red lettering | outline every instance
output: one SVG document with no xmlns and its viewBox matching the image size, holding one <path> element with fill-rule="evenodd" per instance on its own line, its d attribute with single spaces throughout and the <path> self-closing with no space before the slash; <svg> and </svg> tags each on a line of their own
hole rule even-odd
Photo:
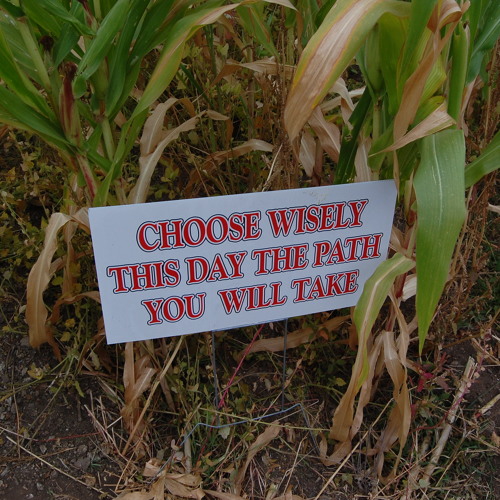
<svg viewBox="0 0 500 500">
<path fill-rule="evenodd" d="M 150 318 L 146 324 L 151 325 L 161 324 L 162 320 L 159 317 L 159 313 L 160 309 L 163 299 L 154 299 L 150 300 L 144 300 L 140 302 L 145 306 L 147 310 L 150 315 Z"/>
<path fill-rule="evenodd" d="M 221 299 L 226 314 L 230 314 L 234 309 L 234 312 L 240 312 L 244 301 L 245 296 L 247 293 L 247 288 L 244 287 L 235 289 L 223 290 L 217 292 Z"/>
<path fill-rule="evenodd" d="M 161 310 L 162 310 L 162 314 L 166 321 L 172 322 L 176 322 L 180 320 L 185 314 L 185 304 L 181 297 L 173 296 L 164 300 Z"/>
<path fill-rule="evenodd" d="M 149 222 L 145 222 L 139 226 L 137 233 L 137 242 L 140 248 L 144 251 L 153 251 L 157 249 L 159 245 L 159 238 L 158 227 L 157 223 Z M 152 243 L 149 242 L 146 233 L 149 228 L 152 233 L 156 235 L 157 239 Z"/>
<path fill-rule="evenodd" d="M 206 293 L 201 293 L 197 294 L 186 295 L 182 297 L 185 302 L 185 312 L 186 316 L 190 319 L 198 319 L 202 317 L 205 311 L 205 301 Z M 195 298 L 199 299 L 198 300 L 198 312 L 194 312 L 194 302 L 193 304 Z"/>
<path fill-rule="evenodd" d="M 296 279 L 291 282 L 291 287 L 293 288 L 297 288 L 296 298 L 295 298 L 293 302 L 295 303 L 299 302 L 303 302 L 307 300 L 304 295 L 305 289 L 305 284 L 309 285 L 311 283 L 311 279 L 309 278 L 304 278 L 300 279 Z"/>
<path fill-rule="evenodd" d="M 209 262 L 203 257 L 193 257 L 187 258 L 185 260 L 188 266 L 188 278 L 186 282 L 188 285 L 203 282 L 207 278 L 210 268 Z"/>
<path fill-rule="evenodd" d="M 261 215 L 257 210 L 256 212 L 247 212 L 242 214 L 245 220 L 245 233 L 244 240 L 254 239 L 258 239 L 261 235 L 262 231 L 259 227 L 259 223 Z"/>
<path fill-rule="evenodd" d="M 185 222 L 182 231 L 183 238 L 185 243 L 189 246 L 199 246 L 203 241 L 206 237 L 206 226 L 203 219 L 196 217 L 192 217 Z M 193 236 L 193 228 L 195 233 Z"/>
<path fill-rule="evenodd" d="M 308 225 L 307 232 L 313 232 L 317 231 L 320 224 L 319 209 L 318 205 L 313 205 L 308 207 L 305 214 L 306 222 Z"/>
<path fill-rule="evenodd" d="M 363 236 L 362 239 L 362 249 L 361 256 L 358 258 L 361 260 L 370 259 L 380 257 L 380 246 L 381 240 L 383 233 L 378 233 L 378 234 Z M 371 251 L 369 254 L 369 249 Z"/>
<path fill-rule="evenodd" d="M 107 276 L 112 277 L 114 273 L 115 281 L 115 288 L 112 293 L 119 293 L 128 292 L 129 288 L 125 284 L 125 273 L 129 274 L 129 265 L 119 266 L 108 267 L 106 271 Z"/>
<path fill-rule="evenodd" d="M 332 248 L 331 252 L 325 264 L 326 265 L 331 265 L 337 263 L 342 263 L 346 262 L 343 252 L 342 242 L 341 239 L 337 239 L 334 244 Z"/>
<path fill-rule="evenodd" d="M 181 219 L 171 220 L 161 221 L 157 223 L 160 231 L 160 244 L 159 249 L 163 250 L 173 248 L 181 248 L 185 246 L 183 240 L 181 231 L 183 220 Z M 172 238 L 172 242 L 170 241 Z"/>
<path fill-rule="evenodd" d="M 225 267 L 224 263 L 220 254 L 216 254 L 208 277 L 207 276 L 207 281 L 228 280 L 230 276 Z"/>
<path fill-rule="evenodd" d="M 357 227 L 362 226 L 362 222 L 360 221 L 360 217 L 365 208 L 369 201 L 365 199 L 366 200 L 361 200 L 349 201 L 348 204 L 350 206 L 353 217 L 353 220 L 349 227 Z"/>
<path fill-rule="evenodd" d="M 241 267 L 244 260 L 248 252 L 244 251 L 240 252 L 231 252 L 224 255 L 229 261 L 233 269 L 233 272 L 230 279 L 240 278 L 244 276 L 241 271 Z"/>
<path fill-rule="evenodd" d="M 314 242 L 315 251 L 313 267 L 320 267 L 324 265 L 322 261 L 323 257 L 325 257 L 331 249 L 332 245 L 329 241 L 323 241 L 319 242 Z"/>
<path fill-rule="evenodd" d="M 208 221 L 206 229 L 206 236 L 208 241 L 213 244 L 218 244 L 224 241 L 227 237 L 229 230 L 229 225 L 228 221 L 225 217 L 218 215 L 211 217 Z M 220 226 L 218 227 L 219 236 L 217 237 L 215 234 L 214 226 L 216 225 Z"/>
<path fill-rule="evenodd" d="M 269 219 L 271 226 L 272 232 L 274 237 L 278 237 L 282 232 L 284 237 L 288 235 L 292 226 L 292 221 L 295 215 L 293 210 L 285 209 L 273 209 L 271 210 L 267 210 L 266 213 Z"/>
<path fill-rule="evenodd" d="M 346 273 L 345 272 L 346 278 L 344 289 L 344 293 L 348 294 L 356 292 L 358 288 L 357 281 L 357 279 L 359 275 L 359 270 L 353 270 L 355 271 L 350 271 Z"/>
</svg>

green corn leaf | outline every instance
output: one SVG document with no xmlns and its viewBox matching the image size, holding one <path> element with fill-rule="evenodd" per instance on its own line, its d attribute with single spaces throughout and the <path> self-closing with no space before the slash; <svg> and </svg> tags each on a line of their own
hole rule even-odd
<svg viewBox="0 0 500 500">
<path fill-rule="evenodd" d="M 74 50 L 76 52 L 82 57 L 83 53 L 82 49 L 78 46 L 78 41 L 80 37 L 80 33 L 72 23 L 65 23 L 62 28 L 60 37 L 57 38 L 53 48 L 54 62 L 55 67 L 58 67 L 63 60 Z M 73 2 L 70 11 L 71 15 L 78 19 L 83 23 L 85 19 L 85 15 L 83 7 L 79 2 Z M 74 56 L 69 58 L 74 62 L 78 62 Z"/>
<path fill-rule="evenodd" d="M 380 59 L 380 67 L 384 80 L 387 93 L 389 113 L 393 116 L 397 113 L 402 93 L 402 86 L 397 78 L 399 67 L 399 63 L 400 55 L 406 40 L 408 28 L 408 21 L 392 15 L 386 14 L 381 17 L 379 21 L 380 32 L 379 37 L 379 52 L 384 55 Z"/>
<path fill-rule="evenodd" d="M 278 54 L 272 39 L 271 33 L 268 26 L 264 23 L 264 15 L 262 5 L 245 5 L 236 9 L 241 23 L 244 28 L 250 35 L 254 36 L 259 43 L 272 55 L 277 56 Z"/>
<path fill-rule="evenodd" d="M 81 34 L 90 36 L 94 34 L 93 30 L 86 25 L 82 20 L 75 16 L 73 12 L 73 5 L 69 12 L 64 6 L 64 3 L 59 0 L 23 0 L 23 7 L 29 6 L 29 19 L 42 27 L 47 18 L 52 18 L 51 23 L 56 23 L 59 27 L 59 31 L 49 31 L 50 34 L 58 35 L 62 26 L 66 23 L 70 24 Z"/>
<path fill-rule="evenodd" d="M 133 118 L 148 108 L 162 93 L 174 77 L 178 69 L 182 57 L 184 46 L 187 40 L 191 38 L 200 27 L 210 24 L 216 21 L 218 17 L 235 8 L 236 4 L 232 4 L 222 7 L 216 7 L 208 9 L 204 9 L 183 18 L 175 24 L 170 32 L 168 40 L 166 40 L 161 54 L 154 71 L 132 116 Z"/>
<path fill-rule="evenodd" d="M 350 118 L 353 128 L 348 137 L 343 137 L 340 151 L 339 160 L 335 177 L 335 184 L 342 184 L 353 180 L 355 172 L 355 167 L 354 162 L 356 154 L 359 134 L 363 124 L 371 107 L 372 101 L 372 97 L 368 88 L 366 88 L 361 98 L 358 102 Z"/>
<path fill-rule="evenodd" d="M 37 133 L 48 142 L 65 151 L 69 150 L 70 146 L 61 129 L 58 122 L 51 121 L 26 104 L 15 94 L 4 87 L 0 85 L 0 106 L 5 122 L 24 130 Z M 4 120 L 0 116 L 0 121 Z"/>
<path fill-rule="evenodd" d="M 401 86 L 403 86 L 408 77 L 412 74 L 416 67 L 420 53 L 414 49 L 418 47 L 421 41 L 430 17 L 437 3 L 437 0 L 413 0 L 411 3 L 411 13 L 409 18 L 408 33 L 403 55 L 401 60 L 400 71 L 398 77 L 402 83 Z"/>
<path fill-rule="evenodd" d="M 172 17 L 172 5 L 175 0 L 164 0 L 153 4 L 146 14 L 140 28 L 129 59 L 129 66 L 135 66 L 148 53 L 156 46 L 163 41 L 160 37 L 168 38 L 169 27 L 173 26 L 176 16 Z"/>
<path fill-rule="evenodd" d="M 497 0 L 491 0 L 484 12 L 484 16 L 476 34 L 476 38 L 472 45 L 472 51 L 470 59 L 466 81 L 468 83 L 475 79 L 481 70 L 481 65 L 483 61 L 485 54 L 493 48 L 500 35 L 500 2 Z"/>
<path fill-rule="evenodd" d="M 128 57 L 130 49 L 133 44 L 134 36 L 150 0 L 134 0 L 132 4 L 123 29 L 119 36 L 116 46 L 109 54 L 109 83 L 106 98 L 106 114 L 111 117 L 117 112 L 116 105 L 119 101 L 123 91 L 126 80 L 128 63 Z M 141 59 L 136 64 L 141 65 Z"/>
<path fill-rule="evenodd" d="M 470 5 L 464 16 L 467 21 L 469 26 L 470 38 L 472 41 L 475 40 L 478 27 L 481 19 L 487 6 L 487 2 L 490 3 L 490 0 L 474 0 Z"/>
<path fill-rule="evenodd" d="M 457 122 L 460 114 L 462 103 L 462 98 L 464 90 L 467 70 L 468 48 L 468 41 L 466 32 L 461 22 L 455 30 L 452 40 L 452 63 L 451 72 L 449 80 L 448 105 L 448 114 Z"/>
<path fill-rule="evenodd" d="M 5 13 L 0 11 L 0 29 L 8 43 L 13 56 L 21 72 L 25 74 L 31 79 L 38 82 L 38 75 L 32 61 L 21 35 L 17 27 L 17 22 Z"/>
<path fill-rule="evenodd" d="M 313 36 L 305 48 L 299 61 L 294 79 L 291 86 L 284 112 L 284 124 L 291 141 L 295 139 L 315 108 L 322 100 L 359 50 L 371 29 L 383 13 L 389 12 L 402 17 L 409 16 L 410 3 L 394 0 L 337 0 L 322 24 Z"/>
<path fill-rule="evenodd" d="M 124 26 L 130 6 L 131 0 L 118 0 L 104 19 L 98 29 L 96 35 L 82 59 L 79 65 L 78 72 L 81 77 L 88 80 L 97 70 L 112 47 L 112 43 L 116 35 Z"/>
<path fill-rule="evenodd" d="M 24 14 L 23 10 L 19 7 L 6 0 L 0 0 L 0 7 L 2 8 L 9 14 L 14 18 L 18 18 L 23 16 Z"/>
<path fill-rule="evenodd" d="M 105 178 L 98 188 L 93 203 L 94 206 L 106 206 L 112 182 L 118 178 L 121 174 L 125 158 L 132 148 L 145 121 L 148 113 L 148 108 L 134 118 L 127 121 L 122 128 L 119 141 L 116 149 L 115 156 L 107 169 L 107 174 Z"/>
<path fill-rule="evenodd" d="M 377 268 L 375 272 L 365 283 L 362 294 L 354 310 L 353 318 L 357 329 L 360 348 L 365 350 L 366 356 L 366 341 L 379 314 L 381 308 L 387 297 L 396 277 L 411 270 L 415 265 L 414 261 L 401 254 L 397 253 L 391 258 L 381 263 Z M 356 385 L 360 386 L 364 379 L 362 376 Z"/>
<path fill-rule="evenodd" d="M 500 165 L 500 132 L 497 132 L 492 140 L 477 159 L 476 159 L 465 167 L 465 187 L 468 188 L 475 184 L 484 176 L 498 169 Z"/>
<path fill-rule="evenodd" d="M 20 97 L 22 101 L 31 106 L 43 114 L 51 118 L 54 116 L 47 104 L 36 88 L 20 69 L 15 60 L 3 32 L 0 29 L 0 77 L 10 89 Z"/>
<path fill-rule="evenodd" d="M 38 1 L 39 0 L 24 0 L 22 3 L 22 7 L 27 18 L 34 24 L 38 26 L 51 36 L 58 37 L 61 32 L 62 24 L 50 11 L 46 11 Z"/>
<path fill-rule="evenodd" d="M 438 302 L 447 280 L 451 260 L 458 237 L 465 219 L 464 180 L 465 146 L 463 132 L 459 130 L 444 130 L 421 140 L 421 160 L 414 179 L 414 186 L 417 202 L 417 215 L 418 219 L 416 243 L 417 261 L 417 276 L 418 282 L 416 303 L 419 331 L 419 345 L 421 351 Z"/>
</svg>

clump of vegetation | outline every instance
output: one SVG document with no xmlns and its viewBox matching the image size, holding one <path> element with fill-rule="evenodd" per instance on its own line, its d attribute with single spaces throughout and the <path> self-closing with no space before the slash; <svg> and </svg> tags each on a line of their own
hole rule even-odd
<svg viewBox="0 0 500 500">
<path fill-rule="evenodd" d="M 496 1 L 403 0 L 269 1 L 264 2 L 104 0 L 0 2 L 0 122 L 4 124 L 4 147 L 21 159 L 19 166 L 8 169 L 4 180 L 14 188 L 2 193 L 2 257 L 11 267 L 2 278 L 7 284 L 29 266 L 26 315 L 32 347 L 48 342 L 60 359 L 80 349 L 78 366 L 102 375 L 102 383 L 120 404 L 126 443 L 113 443 L 119 454 L 135 459 L 152 458 L 161 447 L 161 429 L 150 424 L 165 415 L 173 420 L 166 430 L 192 428 L 196 422 L 215 423 L 210 386 L 214 378 L 213 338 L 206 336 L 134 343 L 112 352 L 104 346 L 104 331 L 99 316 L 97 285 L 92 267 L 87 207 L 393 178 L 399 190 L 398 217 L 392 232 L 390 256 L 367 283 L 357 306 L 345 318 L 324 314 L 293 320 L 297 343 L 296 366 L 286 373 L 289 399 L 323 397 L 333 418 L 330 428 L 317 429 L 319 459 L 326 466 L 345 464 L 358 448 L 374 458 L 371 467 L 395 492 L 404 473 L 408 492 L 428 489 L 467 386 L 479 368 L 470 365 L 443 417 L 431 396 L 418 400 L 427 380 L 439 378 L 438 369 L 427 369 L 420 360 L 437 311 L 437 326 L 456 309 L 439 307 L 462 279 L 469 260 L 478 269 L 480 257 L 476 252 L 488 217 L 478 229 L 465 224 L 477 192 L 486 208 L 491 180 L 476 186 L 496 168 L 499 148 L 497 95 L 500 4 Z M 184 477 L 150 460 L 149 474 L 155 477 L 154 491 L 185 497 L 240 498 L 248 468 L 257 452 L 279 436 L 278 425 L 259 432 L 256 426 L 244 431 L 231 427 L 204 433 L 198 428 L 176 453 Z M 275 406 L 273 401 L 255 399 L 255 388 L 280 388 L 276 356 L 252 353 L 263 367 L 259 377 L 241 375 L 230 406 L 217 417 L 234 423 L 235 415 Z M 421 448 L 411 442 L 412 420 L 428 412 L 441 436 Z M 392 389 L 391 407 L 367 423 L 365 414 L 383 376 Z M 226 342 L 218 357 L 223 367 L 222 385 L 229 382 L 234 362 L 245 346 L 221 332 Z M 335 373 L 315 366 L 320 356 L 312 338 L 328 352 L 344 341 L 353 351 L 341 350 Z M 20 302 L 5 321 L 12 324 L 23 308 Z M 252 352 L 273 351 L 264 340 Z M 441 340 L 447 344 L 452 331 L 447 324 Z M 123 377 L 123 386 L 110 375 L 118 369 Z M 416 388 L 409 384 L 409 371 L 419 379 Z M 23 245 L 28 249 L 16 256 L 11 252 Z M 310 367 L 316 377 L 309 377 L 302 367 Z M 494 319 L 489 313 L 483 323 L 491 325 Z M 238 472 L 228 464 L 242 463 Z M 16 285 L 7 295 L 20 293 Z M 478 121 L 477 108 L 485 111 Z"/>
</svg>

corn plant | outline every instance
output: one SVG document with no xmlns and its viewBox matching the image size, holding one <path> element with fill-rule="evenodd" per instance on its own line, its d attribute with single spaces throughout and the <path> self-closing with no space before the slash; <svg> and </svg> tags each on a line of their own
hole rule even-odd
<svg viewBox="0 0 500 500">
<path fill-rule="evenodd" d="M 68 167 L 68 193 L 63 211 L 68 213 L 57 216 L 47 230 L 46 245 L 42 258 L 33 270 L 29 284 L 28 314 L 31 344 L 37 346 L 53 339 L 45 327 L 47 312 L 41 295 L 48 283 L 50 262 L 55 249 L 54 238 L 61 227 L 70 222 L 65 232 L 67 245 L 77 223 L 88 229 L 88 224 L 81 217 L 71 222 L 67 216 L 75 215 L 77 207 L 143 201 L 145 180 L 150 179 L 155 164 L 150 157 L 140 184 L 129 198 L 121 180 L 124 165 L 134 145 L 138 142 L 144 123 L 153 104 L 169 86 L 181 62 L 186 42 L 202 27 L 212 23 L 225 13 L 235 9 L 254 9 L 254 1 L 244 1 L 237 4 L 225 4 L 224 0 L 198 1 L 149 0 L 80 1 L 45 0 L 40 2 L 2 1 L 0 7 L 0 122 L 38 135 L 57 150 Z M 138 90 L 138 80 L 144 78 L 143 66 L 152 56 L 156 60 L 142 89 Z M 163 149 L 149 149 L 157 161 Z M 175 137 L 167 141 L 162 140 L 163 148 Z M 189 130 L 191 122 L 182 129 Z"/>
<path fill-rule="evenodd" d="M 319 120 L 334 121 L 330 93 L 355 57 L 366 85 L 354 109 L 330 146 L 338 157 L 335 173 L 336 182 L 393 178 L 399 187 L 400 200 L 405 209 L 405 227 L 393 230 L 392 247 L 395 255 L 380 267 L 367 284 L 353 315 L 359 346 L 350 384 L 334 415 L 331 434 L 338 444 L 333 454 L 325 460 L 337 463 L 349 450 L 351 441 L 363 420 L 363 410 L 373 389 L 373 381 L 384 365 L 393 381 L 395 405 L 386 429 L 379 439 L 377 468 L 381 474 L 384 454 L 398 439 L 403 447 L 410 425 L 410 402 L 406 381 L 407 351 L 413 331 L 418 327 L 419 346 L 421 351 L 442 292 L 453 271 L 450 267 L 456 243 L 466 217 L 465 188 L 498 166 L 492 158 L 498 154 L 498 133 L 478 161 L 465 167 L 464 118 L 469 98 L 500 31 L 500 4 L 496 2 L 457 2 L 453 0 L 415 1 L 371 0 L 361 1 L 337 0 L 305 48 L 296 70 L 285 109 L 284 123 L 296 152 L 300 156 L 312 140 L 322 145 L 322 139 L 315 127 Z M 386 296 L 390 296 L 390 310 L 380 334 L 371 331 Z M 416 282 L 416 317 L 408 322 L 401 309 L 402 300 L 415 293 Z M 356 409 L 355 398 L 359 392 Z"/>
</svg>

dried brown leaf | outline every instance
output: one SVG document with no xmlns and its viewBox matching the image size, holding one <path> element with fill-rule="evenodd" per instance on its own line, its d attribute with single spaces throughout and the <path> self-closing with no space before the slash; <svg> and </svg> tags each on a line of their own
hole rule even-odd
<svg viewBox="0 0 500 500">
<path fill-rule="evenodd" d="M 290 493 L 283 496 L 277 497 L 276 497 L 272 500 L 305 500 L 304 498 L 298 495 L 295 495 Z"/>
<path fill-rule="evenodd" d="M 375 172 L 373 172 L 369 166 L 368 161 L 368 152 L 370 148 L 371 142 L 371 138 L 363 138 L 360 134 L 359 142 L 355 158 L 356 182 L 367 182 L 377 180 L 378 176 Z"/>
<path fill-rule="evenodd" d="M 186 498 L 198 500 L 204 499 L 205 495 L 204 491 L 200 488 L 191 489 L 177 480 L 170 477 L 164 476 L 164 484 L 167 490 L 173 495 L 177 498 Z"/>
<path fill-rule="evenodd" d="M 300 329 L 288 334 L 287 337 L 287 348 L 293 348 L 312 341 L 318 336 L 320 332 L 326 330 L 329 334 L 339 328 L 350 318 L 350 314 L 329 319 L 320 325 L 315 329 L 309 327 Z M 276 338 L 262 339 L 255 342 L 248 351 L 250 353 L 263 351 L 270 352 L 277 352 L 283 350 L 284 342 L 284 337 L 274 337 Z M 240 359 L 244 352 L 247 352 L 245 348 L 239 353 L 238 358 Z"/>
<path fill-rule="evenodd" d="M 399 149 L 410 143 L 449 127 L 453 125 L 455 122 L 451 116 L 446 111 L 446 104 L 445 102 L 407 133 L 387 148 L 379 152 L 382 153 L 392 151 Z"/>
<path fill-rule="evenodd" d="M 154 498 L 154 493 L 141 491 L 142 492 L 132 492 L 126 491 L 119 494 L 116 498 L 115 496 L 115 500 L 153 500 Z"/>
<path fill-rule="evenodd" d="M 307 130 L 302 134 L 299 155 L 299 160 L 303 167 L 306 174 L 309 178 L 312 177 L 314 169 L 315 164 L 316 146 L 316 142 L 313 136 Z"/>
<path fill-rule="evenodd" d="M 229 150 L 220 151 L 209 156 L 205 165 L 207 166 L 214 163 L 218 165 L 224 161 L 229 159 L 233 159 L 253 151 L 273 152 L 273 146 L 269 143 L 265 141 L 257 139 L 250 139 L 244 143 Z"/>
<path fill-rule="evenodd" d="M 309 124 L 317 135 L 322 147 L 335 162 L 338 162 L 341 142 L 340 131 L 336 125 L 326 120 L 320 108 L 318 106 L 314 111 L 309 120 Z"/>
<path fill-rule="evenodd" d="M 241 496 L 230 493 L 220 492 L 215 491 L 211 490 L 205 490 L 205 494 L 206 493 L 211 496 L 221 500 L 244 500 Z"/>
<path fill-rule="evenodd" d="M 258 452 L 265 446 L 278 436 L 281 431 L 281 427 L 276 420 L 270 424 L 263 433 L 258 436 L 255 441 L 250 447 L 245 462 L 239 470 L 236 476 L 234 489 L 237 495 L 241 492 L 242 485 L 248 466 Z"/>
<path fill-rule="evenodd" d="M 141 158 L 150 155 L 161 141 L 163 134 L 163 128 L 166 112 L 177 102 L 177 98 L 169 98 L 166 102 L 158 104 L 145 122 L 142 135 L 140 141 Z"/>
<path fill-rule="evenodd" d="M 418 67 L 405 83 L 400 106 L 395 117 L 394 126 L 394 138 L 396 142 L 405 135 L 410 125 L 414 120 L 427 79 L 442 50 L 445 46 L 454 30 L 462 15 L 462 10 L 455 0 L 445 0 L 441 9 L 437 26 L 431 27 L 433 23 L 429 23 L 433 33 L 426 48 L 426 52 Z M 448 24 L 452 24 L 441 39 L 440 32 Z M 437 3 L 433 16 L 435 18 L 441 4 Z"/>
<path fill-rule="evenodd" d="M 54 342 L 52 333 L 46 324 L 48 312 L 43 299 L 43 294 L 47 287 L 55 271 L 52 265 L 52 259 L 57 248 L 57 236 L 60 229 L 70 221 L 75 221 L 82 225 L 86 222 L 88 225 L 88 215 L 85 219 L 86 210 L 81 209 L 78 213 L 73 216 L 60 213 L 53 213 L 45 230 L 44 246 L 40 255 L 30 272 L 27 284 L 27 297 L 26 318 L 29 328 L 29 337 L 31 346 L 37 347 L 46 342 L 50 343 L 58 352 L 56 344 Z"/>
</svg>

